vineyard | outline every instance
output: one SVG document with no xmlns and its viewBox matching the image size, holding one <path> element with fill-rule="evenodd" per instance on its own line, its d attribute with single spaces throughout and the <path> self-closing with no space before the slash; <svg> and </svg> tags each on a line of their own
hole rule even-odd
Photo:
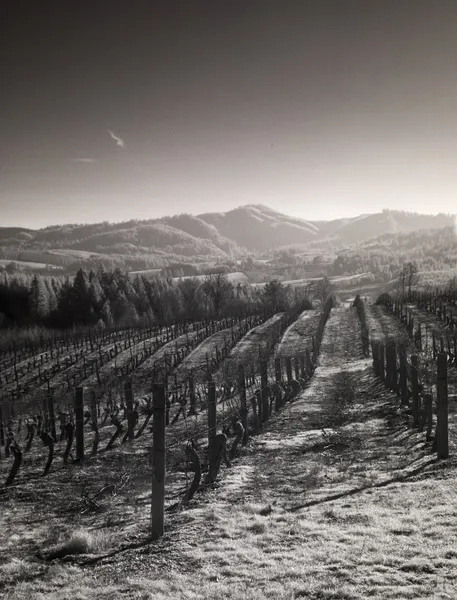
<svg viewBox="0 0 457 600">
<path fill-rule="evenodd" d="M 391 518 L 403 522 L 408 513 L 409 495 L 399 498 L 399 483 L 433 476 L 437 461 L 455 456 L 457 420 L 453 399 L 457 398 L 457 298 L 450 293 L 416 294 L 371 305 L 357 297 L 352 307 L 337 307 L 330 296 L 321 310 L 304 310 L 301 305 L 288 312 L 251 314 L 218 320 L 63 337 L 5 351 L 0 357 L 1 370 L 0 459 L 0 528 L 12 542 L 0 549 L 0 562 L 16 565 L 24 556 L 35 556 L 24 575 L 24 597 L 17 588 L 12 598 L 25 598 L 45 572 L 50 578 L 43 591 L 56 590 L 57 574 L 47 573 L 54 560 L 71 560 L 79 586 L 90 568 L 93 586 L 98 576 L 117 585 L 106 597 L 220 598 L 219 577 L 231 579 L 237 590 L 230 598 L 255 597 L 247 593 L 250 575 L 245 565 L 234 575 L 241 551 L 234 539 L 251 547 L 283 546 L 287 529 L 291 545 L 279 560 L 286 566 L 284 596 L 274 584 L 277 564 L 270 572 L 254 552 L 249 560 L 259 573 L 257 582 L 264 597 L 357 598 L 362 577 L 365 594 L 373 596 L 376 585 L 368 580 L 376 548 L 356 539 L 345 543 L 332 537 L 336 524 L 350 537 L 349 528 L 356 517 L 365 537 L 383 535 L 369 514 L 383 515 L 390 503 L 376 505 L 366 490 L 390 489 L 399 508 Z M 335 583 L 339 596 L 325 595 L 315 560 L 324 568 L 354 562 L 363 548 L 370 556 L 350 582 Z M 218 566 L 202 573 L 206 588 L 201 594 L 190 577 L 206 560 L 206 551 Z M 126 566 L 143 596 L 128 592 L 119 574 Z M 13 590 L 17 572 L 0 572 L 0 586 Z M 306 567 L 308 574 L 299 580 L 291 574 L 297 555 Z M 79 550 L 69 532 L 92 531 Z M 171 582 L 160 569 L 167 563 L 177 578 Z M 393 598 L 395 586 L 384 581 L 385 598 Z M 368 508 L 350 499 L 354 494 L 364 495 Z M 322 556 L 321 544 L 336 550 Z M 395 556 L 405 548 L 391 543 Z M 431 585 L 426 571 L 420 576 Z"/>
</svg>

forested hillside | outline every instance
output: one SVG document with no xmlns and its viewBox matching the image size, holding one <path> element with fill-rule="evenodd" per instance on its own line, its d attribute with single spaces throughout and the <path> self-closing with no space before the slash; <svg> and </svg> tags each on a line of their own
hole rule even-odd
<svg viewBox="0 0 457 600">
<path fill-rule="evenodd" d="M 199 264 L 233 260 L 248 256 L 272 255 L 275 250 L 287 246 L 317 248 L 321 251 L 342 249 L 354 243 L 363 243 L 379 235 L 402 236 L 420 230 L 433 230 L 454 224 L 451 215 L 424 215 L 395 211 L 389 211 L 352 218 L 315 222 L 288 216 L 261 205 L 249 205 L 223 213 L 210 213 L 197 216 L 185 214 L 143 221 L 133 220 L 121 223 L 110 223 L 55 225 L 39 230 L 16 228 L 0 228 L 0 266 L 15 260 L 25 268 L 45 268 L 47 264 L 74 274 L 79 267 L 96 268 L 102 264 L 108 269 L 120 268 L 131 271 L 167 267 L 174 263 Z M 306 215 L 306 204 L 302 211 Z"/>
<path fill-rule="evenodd" d="M 370 272 L 378 278 L 388 281 L 395 277 L 405 262 L 412 261 L 417 264 L 419 271 L 432 271 L 450 269 L 457 267 L 457 236 L 454 226 L 435 230 L 423 230 L 406 234 L 385 234 L 364 244 L 357 245 L 338 253 L 331 268 L 331 274 L 336 275 L 343 275 Z"/>
</svg>

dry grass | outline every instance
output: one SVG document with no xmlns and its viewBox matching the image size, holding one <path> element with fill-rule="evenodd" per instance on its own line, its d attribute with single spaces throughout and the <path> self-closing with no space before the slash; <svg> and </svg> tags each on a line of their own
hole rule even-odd
<svg viewBox="0 0 457 600">
<path fill-rule="evenodd" d="M 397 400 L 373 379 L 369 360 L 362 359 L 357 317 L 354 310 L 336 309 L 327 323 L 319 366 L 311 384 L 303 394 L 272 420 L 264 434 L 256 438 L 242 457 L 223 473 L 221 487 L 198 495 L 187 510 L 167 516 L 167 536 L 158 544 L 140 544 L 85 567 L 81 558 L 70 563 L 36 563 L 31 556 L 24 557 L 22 566 L 14 564 L 0 571 L 6 582 L 0 591 L 8 600 L 62 599 L 83 600 L 96 599 L 279 600 L 305 598 L 313 600 L 355 600 L 450 599 L 457 598 L 457 506 L 454 462 L 436 464 L 422 434 L 415 433 L 407 426 L 397 408 Z M 330 408 L 340 401 L 344 391 L 344 418 L 332 429 L 321 430 Z M 87 549 L 101 521 L 94 516 L 82 545 Z M 148 498 L 135 515 L 136 522 L 147 527 Z M 331 443 L 332 430 L 352 441 L 346 445 Z M 133 537 L 126 526 L 121 532 L 127 540 Z M 14 583 L 4 573 L 18 573 Z"/>
<path fill-rule="evenodd" d="M 106 531 L 98 531 L 92 532 L 85 530 L 79 530 L 69 533 L 69 537 L 57 544 L 49 548 L 45 553 L 47 559 L 61 558 L 71 555 L 103 553 L 111 547 L 111 539 L 113 535 Z"/>
</svg>

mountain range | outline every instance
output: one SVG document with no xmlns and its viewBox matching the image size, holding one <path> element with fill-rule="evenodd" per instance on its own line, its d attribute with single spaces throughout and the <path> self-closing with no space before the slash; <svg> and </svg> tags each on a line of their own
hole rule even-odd
<svg viewBox="0 0 457 600">
<path fill-rule="evenodd" d="M 390 210 L 348 218 L 319 221 L 312 221 L 288 216 L 263 205 L 247 205 L 225 212 L 204 213 L 196 216 L 184 214 L 143 221 L 134 220 L 120 223 L 73 224 L 52 226 L 37 230 L 16 227 L 0 228 L 0 247 L 2 262 L 6 260 L 38 261 L 47 264 L 67 266 L 73 262 L 106 257 L 129 257 L 130 267 L 134 264 L 161 267 L 172 261 L 197 262 L 239 256 L 243 254 L 260 254 L 285 246 L 304 246 L 317 243 L 323 248 L 327 243 L 335 248 L 342 248 L 386 234 L 404 233 L 448 227 L 455 223 L 455 216 L 447 214 L 429 215 Z"/>
</svg>

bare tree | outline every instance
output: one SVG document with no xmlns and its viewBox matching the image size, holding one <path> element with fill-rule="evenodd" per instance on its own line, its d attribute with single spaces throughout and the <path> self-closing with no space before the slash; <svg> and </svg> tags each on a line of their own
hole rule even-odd
<svg viewBox="0 0 457 600">
<path fill-rule="evenodd" d="M 233 287 L 225 273 L 214 273 L 206 276 L 205 279 L 201 285 L 201 290 L 212 305 L 213 311 L 215 316 L 218 317 L 227 301 L 233 296 Z"/>
</svg>

